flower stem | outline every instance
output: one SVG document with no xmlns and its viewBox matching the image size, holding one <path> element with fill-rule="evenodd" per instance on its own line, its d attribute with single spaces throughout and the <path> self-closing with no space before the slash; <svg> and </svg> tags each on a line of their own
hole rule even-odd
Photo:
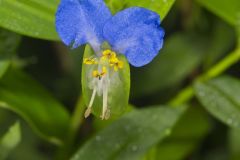
<svg viewBox="0 0 240 160">
<path fill-rule="evenodd" d="M 74 142 L 76 138 L 77 132 L 79 129 L 82 122 L 83 122 L 84 112 L 85 109 L 83 99 L 80 95 L 77 101 L 76 105 L 71 118 L 69 130 L 67 135 L 66 136 L 66 140 L 64 144 L 60 149 L 57 155 L 56 160 L 59 160 L 68 159 L 73 149 L 72 147 L 74 146 Z"/>
<path fill-rule="evenodd" d="M 70 139 L 75 138 L 77 132 L 83 120 L 83 117 L 85 109 L 83 99 L 81 95 L 78 99 L 76 106 L 71 119 L 70 130 L 69 136 L 72 138 Z"/>
<path fill-rule="evenodd" d="M 239 47 L 227 56 L 221 61 L 214 66 L 206 72 L 199 76 L 195 81 L 198 81 L 205 82 L 220 75 L 221 74 L 234 64 L 240 60 L 240 47 Z M 193 95 L 194 97 L 194 92 L 193 85 L 191 84 L 185 88 L 174 98 L 167 104 L 174 106 L 175 106 L 186 103 L 187 102 L 192 99 Z"/>
</svg>

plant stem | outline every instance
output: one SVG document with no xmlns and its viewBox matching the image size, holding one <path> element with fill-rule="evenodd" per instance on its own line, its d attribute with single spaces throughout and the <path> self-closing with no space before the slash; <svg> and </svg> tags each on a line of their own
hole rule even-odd
<svg viewBox="0 0 240 160">
<path fill-rule="evenodd" d="M 83 121 L 84 110 L 85 110 L 84 104 L 82 96 L 80 96 L 78 100 L 74 111 L 71 119 L 70 134 L 72 137 L 73 135 L 73 139 L 76 135 L 76 133 L 80 126 Z"/>
<path fill-rule="evenodd" d="M 220 75 L 221 74 L 234 64 L 240 60 L 240 47 L 239 47 L 227 56 L 221 61 L 214 66 L 205 73 L 199 76 L 195 81 L 198 81 L 205 82 Z M 170 105 L 175 106 L 186 103 L 187 101 L 191 100 L 194 95 L 194 93 L 193 84 L 190 85 L 182 90 L 179 94 L 168 103 Z"/>
<path fill-rule="evenodd" d="M 80 127 L 82 122 L 83 122 L 84 112 L 85 109 L 83 99 L 81 95 L 80 97 L 79 97 L 74 110 L 73 114 L 71 118 L 71 122 L 68 136 L 66 144 L 66 150 L 68 151 L 67 153 L 71 152 L 72 148 L 74 144 L 75 139 L 77 134 L 77 132 Z"/>
<path fill-rule="evenodd" d="M 56 158 L 57 160 L 68 159 L 70 154 L 71 154 L 74 144 L 75 139 L 77 134 L 78 129 L 80 128 L 81 124 L 83 121 L 83 117 L 85 108 L 84 105 L 83 100 L 81 95 L 80 97 L 79 97 L 72 115 L 70 123 L 70 127 L 67 134 L 66 139 L 66 140 L 63 147 L 61 149 L 60 147 L 59 153 Z"/>
</svg>

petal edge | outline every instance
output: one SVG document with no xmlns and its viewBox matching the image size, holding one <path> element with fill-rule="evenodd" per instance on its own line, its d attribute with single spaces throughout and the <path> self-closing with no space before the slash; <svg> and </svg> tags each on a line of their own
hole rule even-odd
<svg viewBox="0 0 240 160">
<path fill-rule="evenodd" d="M 149 10 L 143 8 L 137 7 L 133 7 L 122 11 L 113 16 L 110 20 L 109 19 L 103 29 L 103 34 L 106 40 L 110 43 L 114 50 L 125 55 L 130 63 L 134 66 L 139 67 L 147 64 L 152 61 L 162 47 L 163 43 L 164 31 L 160 26 L 160 18 L 158 14 Z"/>
<path fill-rule="evenodd" d="M 56 13 L 56 29 L 64 43 L 67 45 L 73 45 L 73 49 L 83 44 L 89 43 L 95 50 L 99 49 L 101 43 L 103 42 L 102 29 L 107 19 L 111 18 L 111 14 L 109 10 L 106 6 L 103 0 L 62 0 L 60 4 Z"/>
</svg>

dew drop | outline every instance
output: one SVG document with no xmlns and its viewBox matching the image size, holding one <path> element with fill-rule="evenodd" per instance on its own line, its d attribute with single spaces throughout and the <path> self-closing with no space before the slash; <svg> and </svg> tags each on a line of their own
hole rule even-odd
<svg viewBox="0 0 240 160">
<path fill-rule="evenodd" d="M 115 145 L 116 150 L 117 149 L 120 148 L 120 144 L 118 143 L 116 144 Z"/>
<path fill-rule="evenodd" d="M 78 153 L 77 155 L 74 156 L 75 159 L 78 159 L 79 157 Z"/>
<path fill-rule="evenodd" d="M 131 147 L 132 151 L 137 151 L 138 147 L 135 145 Z"/>
<path fill-rule="evenodd" d="M 167 136 L 171 134 L 171 129 L 166 129 L 165 131 L 165 135 L 167 135 Z"/>
<path fill-rule="evenodd" d="M 227 123 L 230 124 L 234 123 L 233 122 L 233 121 L 230 117 L 228 120 L 227 118 Z"/>
<path fill-rule="evenodd" d="M 132 128 L 128 125 L 126 125 L 125 128 L 126 131 L 128 131 Z"/>
<path fill-rule="evenodd" d="M 96 136 L 96 141 L 101 141 L 101 137 L 100 136 Z"/>
<path fill-rule="evenodd" d="M 200 90 L 199 94 L 201 97 L 205 97 L 205 92 L 201 91 Z"/>
</svg>

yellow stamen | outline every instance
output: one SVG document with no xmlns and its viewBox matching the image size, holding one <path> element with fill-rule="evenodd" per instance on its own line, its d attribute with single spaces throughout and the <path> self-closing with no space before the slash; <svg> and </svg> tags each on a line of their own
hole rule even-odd
<svg viewBox="0 0 240 160">
<path fill-rule="evenodd" d="M 92 76 L 96 78 L 101 79 L 105 74 L 106 76 L 107 71 L 106 67 L 102 67 L 102 71 L 100 73 L 98 70 L 94 70 L 92 73 Z"/>
<path fill-rule="evenodd" d="M 97 59 L 92 58 L 84 58 L 84 64 L 90 65 L 95 64 L 99 63 L 95 60 Z"/>
<path fill-rule="evenodd" d="M 110 67 L 111 65 L 114 69 L 114 71 L 118 71 L 118 69 L 122 69 L 123 67 L 123 61 L 121 61 L 117 58 L 116 57 L 110 60 Z"/>
<path fill-rule="evenodd" d="M 108 50 L 103 51 L 102 53 L 102 57 L 100 57 L 104 60 L 108 59 L 109 60 L 113 58 L 116 58 L 116 53 L 108 49 Z"/>
<path fill-rule="evenodd" d="M 107 72 L 107 71 L 106 67 L 102 67 L 102 70 L 101 75 L 104 76 Z"/>
</svg>

